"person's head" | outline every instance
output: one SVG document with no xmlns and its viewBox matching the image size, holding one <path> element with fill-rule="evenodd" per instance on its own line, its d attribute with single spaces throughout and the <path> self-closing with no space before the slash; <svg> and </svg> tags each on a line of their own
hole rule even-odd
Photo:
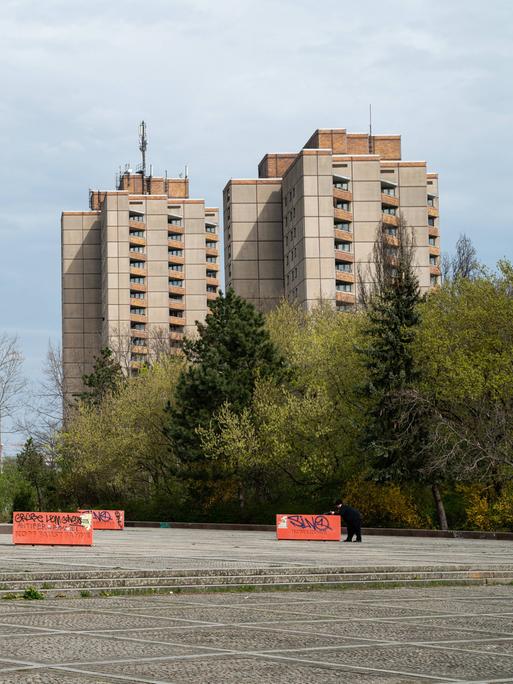
<svg viewBox="0 0 513 684">
<path fill-rule="evenodd" d="M 335 502 L 334 507 L 336 508 L 340 508 L 344 505 L 342 500 L 341 499 L 337 499 Z"/>
</svg>

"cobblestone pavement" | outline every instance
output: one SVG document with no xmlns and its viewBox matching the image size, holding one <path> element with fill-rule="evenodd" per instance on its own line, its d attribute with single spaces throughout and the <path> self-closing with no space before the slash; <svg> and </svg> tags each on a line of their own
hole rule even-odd
<svg viewBox="0 0 513 684">
<path fill-rule="evenodd" d="M 136 570 L 275 567 L 362 566 L 372 567 L 399 566 L 407 567 L 433 565 L 448 568 L 460 564 L 472 564 L 482 569 L 492 565 L 513 565 L 513 545 L 511 541 L 368 536 L 362 544 L 341 544 L 330 542 L 277 541 L 273 532 L 128 528 L 122 532 L 95 531 L 94 547 L 59 548 L 12 546 L 10 535 L 0 535 L 0 572 L 34 570 L 111 570 L 115 569 Z"/>
<path fill-rule="evenodd" d="M 250 593 L 179 594 L 145 597 L 86 598 L 33 601 L 2 601 L 0 607 L 0 682 L 16 684 L 85 684 L 116 682 L 236 684 L 258 682 L 274 684 L 329 683 L 484 682 L 513 682 L 513 587 L 507 586 L 413 588 L 409 589 Z"/>
</svg>

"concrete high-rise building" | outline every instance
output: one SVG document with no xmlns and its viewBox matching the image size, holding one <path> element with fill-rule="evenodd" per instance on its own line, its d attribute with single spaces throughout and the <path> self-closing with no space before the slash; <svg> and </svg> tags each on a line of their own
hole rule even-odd
<svg viewBox="0 0 513 684">
<path fill-rule="evenodd" d="M 438 174 L 428 173 L 426 161 L 401 161 L 401 136 L 346 133 L 346 129 L 318 129 L 298 153 L 267 153 L 258 166 L 258 179 L 231 179 L 224 188 L 225 267 L 226 285 L 264 311 L 273 308 L 283 297 L 309 308 L 321 301 L 328 301 L 342 310 L 354 308 L 360 288 L 372 281 L 374 247 L 380 227 L 384 226 L 391 256 L 397 246 L 400 215 L 413 235 L 415 250 L 414 261 L 421 288 L 424 292 L 439 282 L 439 261 Z"/>
<path fill-rule="evenodd" d="M 82 390 L 82 374 L 91 372 L 94 358 L 103 346 L 109 346 L 126 365 L 126 370 L 137 369 L 151 354 L 163 349 L 180 347 L 185 334 L 194 334 L 196 321 L 205 320 L 209 301 L 216 298 L 218 290 L 218 245 L 219 213 L 217 208 L 206 207 L 204 199 L 189 199 L 189 178 L 162 178 L 127 170 L 120 175 L 117 191 L 90 191 L 90 211 L 62 212 L 62 335 L 65 393 L 69 396 Z"/>
</svg>

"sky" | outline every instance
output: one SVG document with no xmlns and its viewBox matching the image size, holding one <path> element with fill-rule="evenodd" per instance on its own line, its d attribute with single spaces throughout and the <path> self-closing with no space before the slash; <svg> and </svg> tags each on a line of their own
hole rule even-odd
<svg viewBox="0 0 513 684">
<path fill-rule="evenodd" d="M 39 379 L 49 340 L 60 343 L 60 211 L 87 209 L 89 188 L 113 189 L 118 166 L 139 161 L 137 137 L 139 120 L 147 120 L 149 136 L 148 159 L 157 174 L 178 175 L 188 164 L 192 197 L 204 197 L 210 207 L 222 204 L 222 188 L 230 177 L 255 177 L 258 162 L 266 152 L 297 151 L 316 128 L 345 128 L 354 133 L 368 130 L 368 109 L 372 103 L 374 133 L 402 133 L 403 159 L 428 161 L 428 170 L 440 172 L 441 250 L 451 252 L 461 232 L 470 236 L 482 261 L 491 267 L 502 257 L 513 258 L 512 223 L 513 2 L 509 0 L 359 0 L 358 4 L 337 0 L 108 0 L 2 0 L 0 7 L 0 151 L 0 195 L 3 208 L 0 233 L 4 259 L 0 273 L 0 331 L 19 335 L 29 380 Z M 15 451 L 18 437 L 4 436 L 8 454 Z"/>
</svg>

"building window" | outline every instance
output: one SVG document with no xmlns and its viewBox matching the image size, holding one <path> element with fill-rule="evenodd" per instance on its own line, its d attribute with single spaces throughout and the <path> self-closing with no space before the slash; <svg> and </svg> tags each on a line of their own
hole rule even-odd
<svg viewBox="0 0 513 684">
<path fill-rule="evenodd" d="M 337 283 L 336 286 L 337 291 L 348 292 L 352 292 L 352 287 L 353 287 L 352 283 Z"/>
<path fill-rule="evenodd" d="M 353 305 L 349 303 L 345 302 L 338 302 L 337 301 L 336 306 L 337 311 L 342 312 L 352 311 L 353 309 Z"/>
<path fill-rule="evenodd" d="M 430 266 L 434 266 L 434 267 L 438 265 L 438 257 L 436 256 L 430 255 L 429 259 L 430 263 Z"/>
<path fill-rule="evenodd" d="M 351 252 L 352 250 L 352 243 L 346 241 L 336 242 L 336 249 L 340 251 L 347 252 Z"/>
<path fill-rule="evenodd" d="M 141 268 L 141 269 L 145 268 L 145 262 L 141 261 L 131 260 L 130 262 L 130 266 L 133 268 Z"/>
<path fill-rule="evenodd" d="M 206 277 L 211 278 L 217 278 L 217 271 L 215 271 L 207 269 L 206 272 Z M 231 276 L 231 273 L 230 274 Z"/>
<path fill-rule="evenodd" d="M 337 262 L 336 263 L 336 270 L 344 272 L 351 273 L 353 272 L 353 266 L 351 263 Z"/>
<path fill-rule="evenodd" d="M 179 226 L 182 225 L 183 219 L 181 218 L 179 218 L 168 216 L 168 224 L 171 225 L 175 225 Z"/>
<path fill-rule="evenodd" d="M 136 330 L 144 331 L 145 329 L 145 323 L 137 322 L 131 322 L 131 329 Z"/>
<path fill-rule="evenodd" d="M 183 265 L 181 264 L 169 264 L 169 270 L 180 272 L 183 272 Z"/>
<path fill-rule="evenodd" d="M 205 227 L 206 231 L 207 232 L 212 233 L 216 233 L 216 226 L 208 224 L 207 223 Z M 228 217 L 229 219 L 229 216 Z"/>
<path fill-rule="evenodd" d="M 206 240 L 206 248 L 211 249 L 216 249 L 217 247 L 217 243 L 212 241 Z"/>
<path fill-rule="evenodd" d="M 433 288 L 434 287 L 438 285 L 438 276 L 432 275 L 430 277 L 430 284 Z"/>
<path fill-rule="evenodd" d="M 178 318 L 182 318 L 183 316 L 183 310 L 178 310 L 170 309 L 169 312 L 169 316 L 171 317 Z"/>
<path fill-rule="evenodd" d="M 146 347 L 147 343 L 146 339 L 137 337 L 133 337 L 131 341 L 133 346 L 137 346 Z"/>
<path fill-rule="evenodd" d="M 435 227 L 435 217 L 429 216 L 428 219 L 428 225 L 432 227 Z"/>
<path fill-rule="evenodd" d="M 433 196 L 429 195 L 427 197 L 427 205 L 430 207 L 434 207 L 435 205 L 435 201 Z"/>
<path fill-rule="evenodd" d="M 168 249 L 168 255 L 182 257 L 183 255 L 183 250 L 181 249 Z"/>
<path fill-rule="evenodd" d="M 170 293 L 169 295 L 169 299 L 178 302 L 183 302 L 183 296 L 182 294 L 178 294 Z M 183 281 L 179 281 L 180 283 Z"/>
<path fill-rule="evenodd" d="M 218 257 L 214 256 L 207 255 L 206 260 L 209 263 L 217 263 L 217 258 Z"/>
<path fill-rule="evenodd" d="M 130 230 L 129 234 L 131 238 L 132 237 L 140 237 L 144 238 L 145 234 L 144 231 L 140 230 Z"/>
<path fill-rule="evenodd" d="M 206 291 L 210 293 L 217 293 L 217 289 L 216 286 L 211 285 L 207 285 L 206 287 Z"/>
<path fill-rule="evenodd" d="M 395 226 L 386 225 L 385 228 L 386 233 L 392 236 L 396 236 L 397 234 L 397 227 Z"/>
<path fill-rule="evenodd" d="M 130 211 L 129 212 L 129 220 L 143 222 L 144 220 L 144 215 Z"/>
<path fill-rule="evenodd" d="M 389 215 L 395 216 L 397 213 L 397 208 L 395 207 L 383 207 L 382 210 L 383 213 Z"/>
<path fill-rule="evenodd" d="M 146 315 L 146 309 L 139 307 L 130 306 L 130 313 L 135 315 L 139 315 L 143 316 Z"/>
<path fill-rule="evenodd" d="M 429 236 L 429 245 L 432 246 L 436 246 L 436 237 Z"/>
<path fill-rule="evenodd" d="M 349 189 L 349 184 L 347 180 L 335 179 L 333 184 L 336 189 L 338 189 L 348 191 Z"/>
<path fill-rule="evenodd" d="M 383 186 L 381 190 L 382 194 L 383 194 L 394 197 L 396 196 L 396 191 L 395 187 L 393 187 L 385 186 L 384 188 Z"/>
<path fill-rule="evenodd" d="M 342 210 L 349 212 L 350 210 L 350 204 L 347 202 L 342 202 L 338 201 L 337 203 L 336 201 L 336 208 Z"/>
<path fill-rule="evenodd" d="M 145 297 L 145 293 L 136 291 L 130 291 L 130 296 L 131 298 L 140 299 L 144 299 Z M 131 282 L 133 282 L 132 280 L 131 278 Z"/>
<path fill-rule="evenodd" d="M 140 253 L 144 253 L 144 247 L 142 246 L 135 246 L 131 245 L 129 249 L 130 252 Z"/>
<path fill-rule="evenodd" d="M 174 233 L 170 232 L 172 233 L 168 233 L 168 239 L 171 240 L 182 242 L 183 242 L 183 237 L 181 234 L 177 233 Z"/>
<path fill-rule="evenodd" d="M 183 281 L 178 279 L 169 279 L 168 284 L 172 287 L 183 287 Z"/>
<path fill-rule="evenodd" d="M 145 277 L 141 276 L 130 276 L 130 283 L 139 284 L 144 284 L 145 282 Z"/>
</svg>

